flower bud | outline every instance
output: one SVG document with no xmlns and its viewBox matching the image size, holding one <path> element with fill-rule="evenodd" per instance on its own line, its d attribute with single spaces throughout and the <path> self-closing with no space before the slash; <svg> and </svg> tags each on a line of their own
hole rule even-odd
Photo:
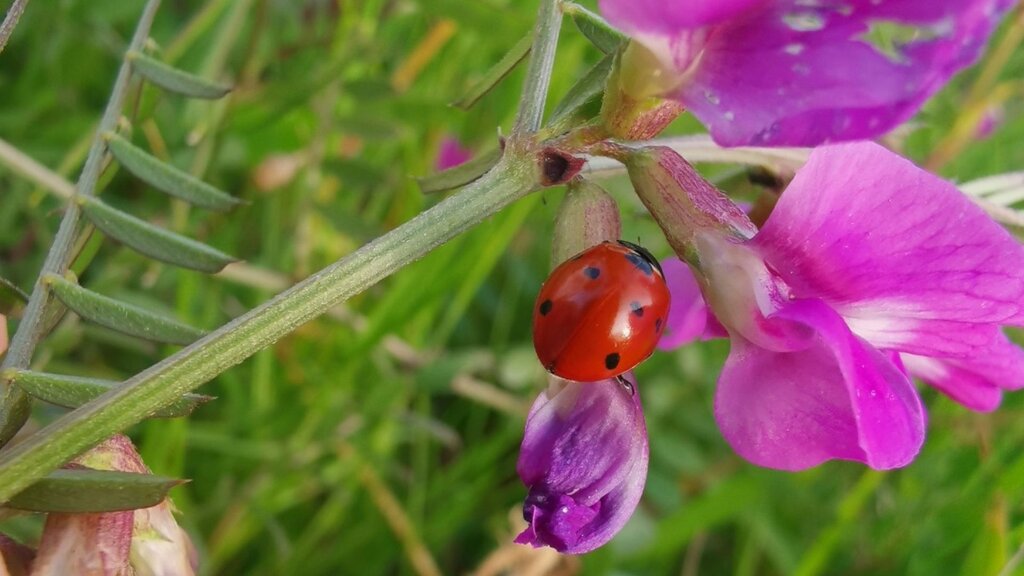
<svg viewBox="0 0 1024 576">
<path fill-rule="evenodd" d="M 694 240 L 697 234 L 711 232 L 742 240 L 752 238 L 757 229 L 742 209 L 712 185 L 702 178 L 698 172 L 676 152 L 666 147 L 649 147 L 638 149 L 619 147 L 607 147 L 601 151 L 626 164 L 633 187 L 652 216 L 663 230 L 670 245 L 682 259 L 699 266 L 699 259 L 694 247 Z"/>
<path fill-rule="evenodd" d="M 552 268 L 584 250 L 606 241 L 617 241 L 621 234 L 621 220 L 616 202 L 605 190 L 596 184 L 578 177 L 570 182 L 567 192 L 556 216 L 552 244 Z"/>
<path fill-rule="evenodd" d="M 590 551 L 608 542 L 628 521 L 640 500 L 645 483 L 649 457 L 647 436 L 641 405 L 632 374 L 626 373 L 623 383 L 615 379 L 591 383 L 568 383 L 550 389 L 538 397 L 528 416 L 517 469 L 520 478 L 530 489 L 522 511 L 529 525 L 516 539 L 517 543 L 551 547 L 563 553 L 578 554 Z"/>
<path fill-rule="evenodd" d="M 0 533 L 0 575 L 7 576 L 29 576 L 32 563 L 35 553 L 32 549 L 17 542 Z"/>
<path fill-rule="evenodd" d="M 72 574 L 85 574 L 101 576 L 128 576 L 133 573 L 128 561 L 132 532 L 132 511 L 86 514 L 50 513 L 47 518 L 31 574 L 35 576 L 62 576 Z"/>
<path fill-rule="evenodd" d="M 197 568 L 195 553 L 188 535 L 175 521 L 169 499 L 153 507 L 131 511 L 97 514 L 51 514 L 46 523 L 33 575 L 83 574 L 153 576 L 188 576 L 194 574 Z M 76 460 L 76 464 L 99 470 L 114 470 L 138 473 L 149 473 L 130 440 L 122 435 L 115 435 Z"/>
<path fill-rule="evenodd" d="M 662 73 L 663 69 L 650 52 L 640 44 L 631 42 L 628 48 L 617 56 L 611 73 L 607 82 L 601 110 L 601 118 L 605 128 L 610 136 L 625 140 L 645 140 L 655 136 L 684 111 L 684 106 L 676 101 L 659 97 L 671 88 L 675 78 Z"/>
</svg>

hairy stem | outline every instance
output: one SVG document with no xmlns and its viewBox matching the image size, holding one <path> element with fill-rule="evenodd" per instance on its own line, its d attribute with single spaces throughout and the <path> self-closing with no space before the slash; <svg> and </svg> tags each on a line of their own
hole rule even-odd
<svg viewBox="0 0 1024 576">
<path fill-rule="evenodd" d="M 406 223 L 168 358 L 125 382 L 119 387 L 73 411 L 0 454 L 0 502 L 4 502 L 62 463 L 109 436 L 139 422 L 153 412 L 273 343 L 299 326 L 400 269 L 537 188 L 540 176 L 535 154 L 510 152 L 495 168 L 479 180 Z"/>
<path fill-rule="evenodd" d="M 27 5 L 28 0 L 13 0 L 2 23 L 0 23 L 0 53 L 2 53 L 19 20 Z"/>
<path fill-rule="evenodd" d="M 536 132 L 540 127 L 544 111 L 562 19 L 562 12 L 558 7 L 558 0 L 542 0 L 535 26 L 533 43 L 518 111 L 512 133 L 519 134 Z"/>
<path fill-rule="evenodd" d="M 0 370 L 27 368 L 36 346 L 43 335 L 47 308 L 50 302 L 49 288 L 38 279 L 49 273 L 63 275 L 68 269 L 72 246 L 81 214 L 81 208 L 77 203 L 69 202 L 66 207 L 63 219 L 37 280 L 16 333 L 11 340 L 9 349 Z M 108 103 L 99 125 L 77 185 L 78 194 L 89 196 L 94 193 L 106 147 L 101 135 L 105 132 L 114 128 L 119 117 L 128 88 L 131 71 L 129 61 L 123 60 Z M 29 414 L 29 401 L 27 395 L 9 380 L 3 379 L 0 383 L 0 446 L 5 445 L 23 425 Z M 149 0 L 144 8 L 132 39 L 126 51 L 142 50 L 161 0 Z"/>
</svg>

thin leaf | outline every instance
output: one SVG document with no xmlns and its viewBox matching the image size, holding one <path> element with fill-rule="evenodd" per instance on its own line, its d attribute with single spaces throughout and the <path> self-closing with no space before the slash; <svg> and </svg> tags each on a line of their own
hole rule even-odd
<svg viewBox="0 0 1024 576">
<path fill-rule="evenodd" d="M 494 149 L 457 166 L 417 179 L 420 188 L 423 193 L 432 193 L 450 190 L 466 185 L 478 179 L 495 165 L 500 159 L 502 153 L 500 149 Z"/>
<path fill-rule="evenodd" d="M 569 16 L 583 35 L 596 47 L 606 54 L 613 54 L 628 38 L 613 27 L 605 20 L 598 15 L 578 4 L 567 2 L 562 5 L 563 12 Z"/>
<path fill-rule="evenodd" d="M 463 110 L 468 110 L 478 101 L 496 86 L 516 68 L 518 64 L 522 62 L 531 50 L 533 37 L 531 32 L 518 42 L 503 58 L 484 74 L 482 78 L 472 86 L 464 96 L 452 103 L 453 106 Z"/>
<path fill-rule="evenodd" d="M 9 315 L 17 310 L 23 308 L 28 301 L 28 296 L 15 285 L 4 278 L 0 277 L 0 314 Z"/>
<path fill-rule="evenodd" d="M 213 82 L 199 77 L 187 72 L 177 69 L 137 51 L 132 51 L 127 53 L 126 57 L 131 64 L 134 71 L 146 79 L 166 90 L 191 98 L 216 99 L 223 97 L 231 90 L 231 86 Z"/>
<path fill-rule="evenodd" d="M 202 243 L 161 228 L 111 207 L 96 198 L 79 196 L 77 200 L 88 219 L 108 236 L 119 241 L 140 253 L 158 260 L 183 267 L 214 274 L 236 259 Z"/>
<path fill-rule="evenodd" d="M 76 408 L 90 401 L 120 384 L 116 381 L 39 372 L 24 370 L 19 370 L 4 375 L 31 395 L 38 399 L 51 404 L 68 408 Z M 193 394 L 186 394 L 173 403 L 153 413 L 153 418 L 172 418 L 188 416 L 200 405 L 213 400 L 212 396 Z"/>
<path fill-rule="evenodd" d="M 47 476 L 16 495 L 5 505 L 11 508 L 37 512 L 76 513 L 107 512 L 141 509 L 157 505 L 165 499 L 170 489 L 185 481 L 161 476 L 118 471 L 83 469 L 54 470 Z"/>
<path fill-rule="evenodd" d="M 120 136 L 108 131 L 104 136 L 113 155 L 121 165 L 137 177 L 161 191 L 195 205 L 220 211 L 226 211 L 238 205 L 241 201 L 180 169 L 166 163 L 136 147 Z"/>
<path fill-rule="evenodd" d="M 603 92 L 614 61 L 614 54 L 609 54 L 603 58 L 572 86 L 552 112 L 548 124 L 555 124 L 570 117 L 592 100 Z"/>
<path fill-rule="evenodd" d="M 203 331 L 139 307 L 104 296 L 86 289 L 55 274 L 48 274 L 43 277 L 43 281 L 49 284 L 55 295 L 70 309 L 89 321 L 123 333 L 158 342 L 186 345 L 204 335 Z"/>
</svg>

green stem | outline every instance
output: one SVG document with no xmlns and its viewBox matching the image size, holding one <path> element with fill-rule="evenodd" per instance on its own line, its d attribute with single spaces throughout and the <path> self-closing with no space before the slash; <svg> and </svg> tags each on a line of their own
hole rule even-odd
<svg viewBox="0 0 1024 576">
<path fill-rule="evenodd" d="M 125 382 L 119 387 L 73 411 L 0 454 L 0 502 L 4 502 L 64 462 L 106 438 L 140 421 L 155 411 L 273 343 L 299 326 L 400 269 L 537 188 L 540 177 L 535 154 L 512 152 L 523 146 L 510 147 L 510 151 L 496 167 L 477 181 L 406 223 L 168 358 Z"/>
<path fill-rule="evenodd" d="M 12 339 L 5 359 L 0 370 L 28 368 L 34 351 L 46 328 L 47 309 L 51 300 L 48 287 L 37 279 L 22 319 Z M 101 134 L 114 128 L 120 116 L 131 73 L 130 65 L 127 60 L 123 60 L 110 97 L 92 144 L 77 186 L 78 193 L 87 196 L 92 195 L 99 177 L 106 146 Z M 80 205 L 68 201 L 63 219 L 38 278 L 50 273 L 62 276 L 67 270 L 81 212 Z M 22 426 L 29 415 L 29 401 L 27 395 L 9 380 L 1 380 L 0 385 L 0 446 L 5 445 Z M 161 0 L 149 0 L 143 10 L 133 37 L 126 51 L 142 50 Z"/>
<path fill-rule="evenodd" d="M 6 15 L 2 23 L 0 23 L 0 53 L 2 53 L 19 20 L 27 5 L 28 0 L 14 0 L 10 6 Z"/>
<path fill-rule="evenodd" d="M 540 128 L 547 96 L 562 19 L 562 12 L 558 7 L 559 0 L 541 0 L 538 16 L 534 31 L 534 38 L 519 107 L 512 131 L 512 135 L 534 133 Z"/>
</svg>

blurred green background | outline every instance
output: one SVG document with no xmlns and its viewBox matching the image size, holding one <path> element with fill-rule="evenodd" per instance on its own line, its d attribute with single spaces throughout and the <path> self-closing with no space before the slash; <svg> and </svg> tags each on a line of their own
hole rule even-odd
<svg viewBox="0 0 1024 576">
<path fill-rule="evenodd" d="M 518 506 L 525 494 L 514 472 L 525 410 L 545 382 L 530 343 L 530 305 L 547 272 L 552 221 L 563 192 L 558 189 L 535 194 L 203 387 L 218 398 L 187 419 L 150 421 L 130 431 L 148 465 L 157 473 L 193 479 L 172 494 L 209 574 L 432 574 L 432 564 L 442 574 L 1017 574 L 1024 537 L 1024 395 L 1010 395 L 996 414 L 973 414 L 928 389 L 923 390 L 930 412 L 929 435 L 921 456 L 906 469 L 881 475 L 851 463 L 830 463 L 800 475 L 759 469 L 733 455 L 712 420 L 713 386 L 728 344 L 714 341 L 656 355 L 637 371 L 651 438 L 651 467 L 644 500 L 631 523 L 608 547 L 580 559 L 561 558 L 509 544 L 521 524 Z M 111 169 L 103 180 L 107 202 L 243 258 L 248 264 L 215 278 L 154 263 L 96 235 L 96 253 L 81 282 L 92 289 L 165 311 L 198 326 L 212 329 L 418 213 L 437 199 L 422 195 L 412 177 L 431 173 L 440 140 L 454 136 L 478 151 L 494 146 L 498 127 L 510 127 L 523 73 L 518 71 L 467 113 L 448 106 L 531 28 L 536 4 L 510 0 L 165 0 L 151 34 L 161 59 L 238 86 L 228 98 L 212 103 L 185 100 L 150 87 L 132 90 L 127 109 L 137 143 L 250 203 L 224 216 L 188 208 Z M 76 178 L 142 1 L 33 0 L 0 61 L 0 137 L 71 180 Z M 962 74 L 921 112 L 903 143 L 907 154 L 958 181 L 1024 168 L 1024 118 L 1020 103 L 1024 61 L 1020 24 L 1003 26 L 983 67 Z M 30 288 L 59 222 L 60 199 L 0 164 L 0 275 Z M 131 340 L 68 316 L 36 354 L 35 368 L 123 380 L 175 350 Z M 567 21 L 560 44 L 551 96 L 558 98 L 600 55 Z M 624 238 L 638 239 L 661 258 L 671 252 L 621 178 L 606 181 L 624 213 Z M 988 139 L 974 140 L 968 121 L 1001 99 L 1005 119 Z M 0 530 L 31 543 L 42 527 L 38 517 L 0 522 Z M 747 189 L 728 167 L 706 167 L 729 190 Z M 39 427 L 61 411 L 38 404 L 30 426 Z M 668 130 L 676 134 L 700 130 L 685 117 Z"/>
</svg>

